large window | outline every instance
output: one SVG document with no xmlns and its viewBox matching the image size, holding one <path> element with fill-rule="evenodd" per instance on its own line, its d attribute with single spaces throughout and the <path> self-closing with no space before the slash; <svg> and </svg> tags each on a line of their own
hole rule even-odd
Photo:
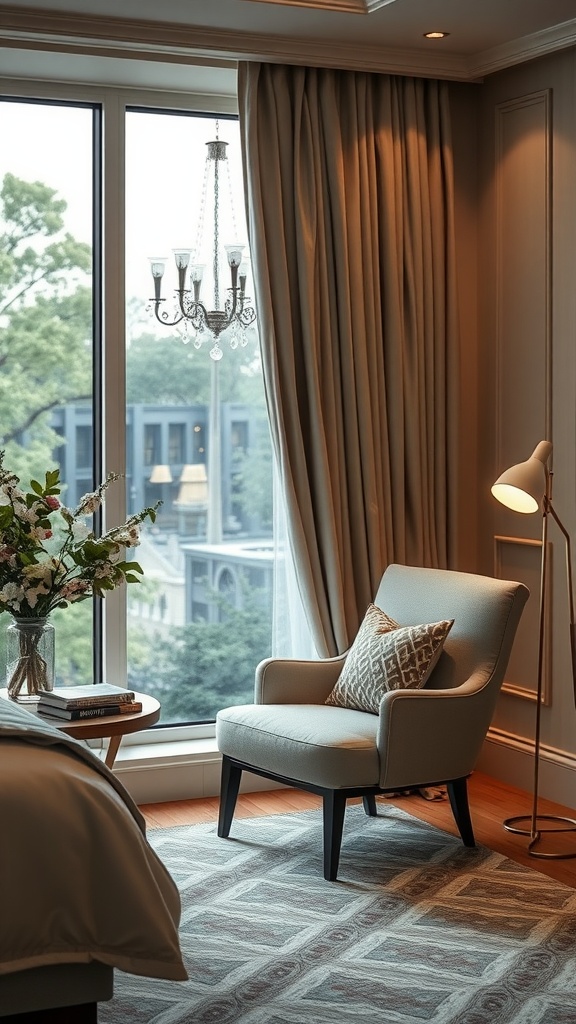
<svg viewBox="0 0 576 1024">
<path fill-rule="evenodd" d="M 193 329 L 185 320 L 171 327 L 161 324 L 142 300 L 154 293 L 148 257 L 167 256 L 160 313 L 171 323 L 179 314 L 173 310 L 177 279 L 172 250 L 180 246 L 193 250 L 192 259 L 205 265 L 201 296 L 209 309 L 223 307 L 231 280 L 224 245 L 246 240 L 238 120 L 132 108 L 126 115 L 126 258 L 127 311 L 126 398 L 132 421 L 141 425 L 142 439 L 131 437 L 135 451 L 144 443 L 144 460 L 139 477 L 132 472 L 130 500 L 138 507 L 146 500 L 162 500 L 155 527 L 145 529 L 137 558 L 145 571 L 145 585 L 128 593 L 128 678 L 132 685 L 160 697 L 164 721 L 211 720 L 220 706 L 252 699 L 256 663 L 270 653 L 273 551 L 271 458 L 256 330 L 250 326 L 236 342 L 230 329 L 221 336 L 222 359 L 211 359 L 214 335 Z M 217 138 L 228 145 L 216 181 L 206 146 Z M 263 567 L 256 586 L 252 572 L 255 561 Z"/>
<path fill-rule="evenodd" d="M 93 103 L 58 102 L 8 97 L 0 103 L 2 209 L 0 279 L 0 433 L 7 463 L 26 479 L 59 464 L 69 504 L 74 504 L 100 474 L 113 470 L 126 476 L 121 497 L 106 498 L 107 525 L 160 500 L 157 522 L 146 527 L 134 556 L 144 569 L 144 581 L 106 598 L 101 630 L 88 602 L 55 614 L 58 682 L 87 682 L 100 676 L 158 696 L 163 706 L 161 725 L 210 721 L 222 705 L 252 699 L 255 665 L 270 653 L 273 557 L 271 455 L 255 327 L 238 343 L 223 334 L 221 361 L 211 359 L 209 339 L 158 324 L 147 308 L 153 289 L 148 257 L 168 254 L 164 293 L 170 303 L 176 283 L 170 250 L 181 245 L 211 245 L 210 193 L 203 189 L 206 143 L 216 136 L 228 143 L 228 162 L 233 221 L 221 206 L 222 243 L 246 241 L 238 124 L 235 118 L 182 111 L 131 107 L 95 97 Z M 219 271 L 208 271 L 203 287 L 206 304 L 220 308 L 226 297 L 229 271 L 224 258 L 219 297 L 213 294 Z M 103 666 L 94 654 L 101 637 L 104 647 Z M 104 145 L 98 146 L 101 107 Z M 125 146 L 116 147 L 109 144 L 124 134 Z M 117 261 L 125 242 L 125 268 Z"/>
<path fill-rule="evenodd" d="M 89 105 L 0 101 L 0 403 L 0 446 L 5 452 L 5 466 L 20 476 L 26 488 L 31 477 L 43 477 L 46 470 L 60 465 L 64 502 L 72 507 L 93 483 L 93 361 L 95 334 L 92 309 L 95 296 L 93 268 L 94 237 L 93 188 L 98 111 Z M 93 678 L 94 651 L 92 606 L 88 601 L 53 613 L 52 619 L 56 628 L 56 675 L 58 684 L 91 682 Z M 0 685 L 4 685 L 4 629 L 8 615 L 0 616 Z"/>
</svg>

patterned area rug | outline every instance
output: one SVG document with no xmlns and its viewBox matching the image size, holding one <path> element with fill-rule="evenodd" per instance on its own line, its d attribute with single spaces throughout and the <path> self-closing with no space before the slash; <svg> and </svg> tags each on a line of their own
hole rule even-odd
<svg viewBox="0 0 576 1024">
<path fill-rule="evenodd" d="M 149 831 L 149 839 L 170 870 L 182 894 L 181 941 L 190 981 L 177 983 L 138 978 L 117 971 L 114 1000 L 99 1007 L 100 1024 L 363 1024 L 576 1024 L 576 891 L 486 849 L 465 849 L 460 841 L 388 805 L 378 803 L 378 818 L 368 818 L 357 804 L 347 810 L 338 883 L 322 880 L 320 811 L 234 820 L 231 840 L 217 839 L 214 824 Z"/>
</svg>

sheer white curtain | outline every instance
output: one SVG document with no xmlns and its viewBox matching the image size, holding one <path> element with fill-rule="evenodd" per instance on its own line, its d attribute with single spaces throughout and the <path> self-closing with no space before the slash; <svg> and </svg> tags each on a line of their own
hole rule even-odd
<svg viewBox="0 0 576 1024">
<path fill-rule="evenodd" d="M 319 656 L 313 639 L 308 617 L 303 604 L 295 569 L 293 553 L 291 549 L 282 487 L 277 468 L 274 472 L 274 575 L 272 655 L 277 657 L 314 659 Z"/>
</svg>

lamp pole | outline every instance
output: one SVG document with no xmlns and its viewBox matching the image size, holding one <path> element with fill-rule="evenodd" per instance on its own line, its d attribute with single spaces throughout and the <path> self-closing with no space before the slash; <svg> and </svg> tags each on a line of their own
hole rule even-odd
<svg viewBox="0 0 576 1024">
<path fill-rule="evenodd" d="M 531 856 L 541 859 L 561 859 L 576 857 L 576 852 L 546 852 L 536 848 L 543 836 L 550 832 L 576 832 L 576 820 L 566 816 L 538 814 L 542 706 L 546 625 L 546 599 L 549 563 L 548 540 L 548 519 L 551 515 L 563 534 L 565 542 L 570 633 L 572 688 L 576 706 L 576 658 L 573 581 L 570 536 L 554 509 L 552 503 L 552 473 L 547 464 L 552 451 L 552 443 L 541 441 L 530 458 L 524 462 L 510 468 L 501 475 L 492 487 L 492 493 L 500 502 L 515 511 L 522 513 L 533 513 L 541 506 L 543 514 L 539 609 L 539 628 L 533 778 L 532 810 L 530 815 L 520 815 L 506 819 L 503 824 L 506 831 L 529 837 L 528 852 Z"/>
</svg>

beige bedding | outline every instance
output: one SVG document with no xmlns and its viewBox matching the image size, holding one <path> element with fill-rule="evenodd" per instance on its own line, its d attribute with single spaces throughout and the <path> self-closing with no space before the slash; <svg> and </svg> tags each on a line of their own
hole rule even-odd
<svg viewBox="0 0 576 1024">
<path fill-rule="evenodd" d="M 144 820 L 133 801 L 105 765 L 80 743 L 12 703 L 0 698 L 0 974 L 51 964 L 97 961 L 136 974 L 176 980 L 186 980 L 178 939 L 180 898 L 173 880 L 145 839 Z"/>
</svg>

